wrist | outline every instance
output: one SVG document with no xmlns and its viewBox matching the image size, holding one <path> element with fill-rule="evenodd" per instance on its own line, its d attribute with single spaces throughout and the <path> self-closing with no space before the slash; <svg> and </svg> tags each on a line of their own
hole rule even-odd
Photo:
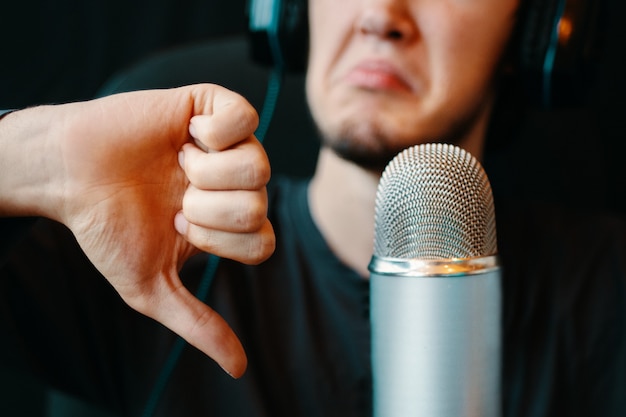
<svg viewBox="0 0 626 417">
<path fill-rule="evenodd" d="M 61 200 L 61 188 L 59 179 L 62 173 L 60 161 L 59 141 L 55 139 L 55 122 L 60 122 L 55 115 L 55 106 L 41 106 L 4 114 L 0 119 L 0 216 L 42 216 L 54 218 Z"/>
</svg>

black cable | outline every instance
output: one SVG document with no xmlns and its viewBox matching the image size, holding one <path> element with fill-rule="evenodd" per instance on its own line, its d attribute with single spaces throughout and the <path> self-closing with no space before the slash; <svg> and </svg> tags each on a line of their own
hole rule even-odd
<svg viewBox="0 0 626 417">
<path fill-rule="evenodd" d="M 277 37 L 277 27 L 268 32 L 268 35 L 275 65 L 270 72 L 266 94 L 261 113 L 258 127 L 255 135 L 262 144 L 273 116 L 280 91 L 284 72 L 283 67 L 283 60 Z M 157 378 L 142 412 L 141 417 L 153 417 L 161 397 L 179 360 L 186 343 L 182 336 L 177 338 Z M 198 289 L 195 296 L 205 303 L 214 278 L 220 258 L 214 255 L 210 255 Z"/>
<path fill-rule="evenodd" d="M 179 359 L 187 342 L 181 337 L 177 337 L 164 365 L 152 389 L 141 416 L 144 417 L 149 417 L 153 416 L 162 394 Z M 205 301 L 207 297 L 209 290 L 219 263 L 219 256 L 210 255 L 199 287 L 195 295 L 201 300 Z"/>
</svg>

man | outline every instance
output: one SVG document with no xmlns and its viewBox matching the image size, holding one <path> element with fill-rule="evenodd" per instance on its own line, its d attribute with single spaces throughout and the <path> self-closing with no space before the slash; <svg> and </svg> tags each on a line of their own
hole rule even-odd
<svg viewBox="0 0 626 417">
<path fill-rule="evenodd" d="M 194 225 L 213 228 L 220 220 L 204 220 L 203 215 L 216 217 L 242 202 L 199 197 L 193 189 L 211 190 L 210 178 L 218 177 L 198 162 L 209 157 L 185 144 L 183 167 L 193 186 L 169 208 L 168 220 L 181 208 L 190 228 L 178 227 L 193 245 L 236 260 L 221 260 L 212 284 L 208 304 L 223 316 L 239 336 L 248 355 L 248 370 L 235 381 L 196 349 L 185 349 L 180 356 L 170 356 L 172 334 L 116 303 L 116 295 L 100 287 L 89 262 L 81 260 L 69 237 L 52 225 L 42 225 L 18 249 L 5 268 L 7 282 L 21 281 L 14 291 L 28 308 L 38 306 L 45 314 L 9 319 L 23 339 L 27 356 L 35 356 L 38 369 L 57 384 L 124 415 L 307 416 L 363 416 L 371 413 L 367 266 L 372 252 L 374 196 L 382 168 L 393 155 L 410 145 L 438 140 L 459 144 L 480 158 L 496 91 L 495 82 L 502 56 L 516 20 L 517 0 L 440 1 L 404 0 L 315 0 L 310 2 L 310 60 L 307 78 L 307 97 L 322 140 L 317 170 L 310 181 L 275 180 L 269 192 L 269 216 L 276 233 L 276 253 L 259 266 L 245 266 L 235 261 L 250 258 L 227 250 L 238 245 L 224 241 L 217 249 L 191 233 Z M 506 416 L 617 415 L 624 411 L 624 332 L 611 333 L 623 323 L 624 269 L 619 260 L 624 251 L 622 223 L 591 223 L 587 230 L 569 229 L 578 219 L 499 206 L 498 223 L 503 238 L 501 250 L 505 266 L 505 341 L 502 408 Z M 202 348 L 236 377 L 243 371 L 243 358 L 229 341 L 224 349 L 219 336 L 198 342 L 197 337 L 214 324 L 211 312 L 207 327 L 191 328 L 165 312 L 152 315 Z M 225 145 L 211 146 L 215 130 L 224 133 L 232 122 L 220 119 L 193 126 L 192 136 L 211 149 L 224 149 L 251 134 L 243 127 Z M 194 290 L 207 270 L 207 256 L 198 254 L 183 265 L 179 257 L 171 264 L 182 267 L 180 280 Z M 45 343 L 27 342 L 30 327 L 58 329 L 58 333 L 80 330 L 80 339 L 46 337 Z M 44 300 L 68 299 L 67 289 L 90 298 L 71 302 L 59 313 Z M 243 228 L 268 245 L 265 218 L 257 215 L 252 228 Z M 112 271 L 101 268 L 123 296 L 137 287 L 117 279 L 117 263 Z M 85 248 L 89 256 L 108 266 L 109 251 L 94 246 Z M 580 242 L 601 241 L 607 250 L 590 257 Z M 252 188 L 258 202 L 263 177 L 257 181 L 236 183 L 229 188 Z M 138 99 L 130 108 L 151 109 L 140 103 L 158 92 L 124 96 L 123 100 Z M 98 102 L 98 111 L 110 112 L 122 99 L 110 98 Z M 574 255 L 585 273 L 572 274 L 567 262 Z M 83 223 L 58 216 L 72 229 L 80 230 Z M 238 232 L 237 221 L 227 217 L 228 231 Z M 543 254 L 546 247 L 560 249 L 548 260 Z M 41 265 L 24 264 L 29 257 L 42 259 Z M 43 268 L 52 276 L 42 285 Z M 268 254 L 265 250 L 251 260 L 258 261 Z M 151 259 L 171 255 L 166 249 Z M 236 101 L 228 110 L 246 105 Z M 151 292 L 138 309 L 149 304 Z M 535 241 L 539 229 L 543 238 Z"/>
</svg>

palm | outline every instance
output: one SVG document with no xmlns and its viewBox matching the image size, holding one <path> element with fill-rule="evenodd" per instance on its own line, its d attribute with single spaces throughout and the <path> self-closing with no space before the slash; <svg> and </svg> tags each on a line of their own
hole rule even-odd
<svg viewBox="0 0 626 417">
<path fill-rule="evenodd" d="M 158 276 L 172 276 L 191 252 L 191 246 L 173 228 L 173 219 L 181 204 L 188 182 L 177 160 L 178 151 L 188 139 L 187 126 L 191 108 L 173 107 L 164 111 L 154 108 L 129 122 L 111 125 L 103 130 L 104 119 L 110 120 L 111 115 L 102 110 L 103 122 L 91 121 L 76 128 L 85 131 L 73 133 L 67 137 L 101 136 L 96 139 L 76 144 L 68 150 L 76 155 L 68 155 L 67 160 L 78 162 L 67 168 L 77 170 L 69 175 L 81 181 L 73 188 L 79 197 L 73 200 L 79 204 L 69 216 L 72 223 L 67 225 L 72 229 L 81 245 L 93 262 L 128 302 L 134 297 L 151 290 L 151 282 Z M 167 104 L 136 102 L 121 100 L 110 106 L 110 112 L 119 113 L 119 121 L 127 113 L 141 111 L 133 106 L 162 106 Z"/>
</svg>

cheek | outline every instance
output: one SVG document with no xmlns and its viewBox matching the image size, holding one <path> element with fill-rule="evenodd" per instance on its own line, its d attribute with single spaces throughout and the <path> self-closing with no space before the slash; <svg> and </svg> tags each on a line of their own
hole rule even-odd
<svg viewBox="0 0 626 417">
<path fill-rule="evenodd" d="M 425 23 L 423 35 L 430 55 L 428 73 L 431 79 L 431 86 L 435 89 L 436 93 L 448 97 L 466 94 L 477 94 L 489 88 L 492 82 L 494 74 L 497 70 L 500 58 L 510 34 L 512 23 L 505 19 L 492 19 L 499 24 L 491 24 L 483 18 L 478 18 L 475 13 L 448 20 L 448 24 L 442 16 L 431 21 L 442 23 L 437 27 L 430 27 Z"/>
<path fill-rule="evenodd" d="M 309 0 L 309 70 L 328 74 L 342 57 L 352 40 L 355 23 L 362 0 Z"/>
<path fill-rule="evenodd" d="M 348 25 L 345 17 L 340 16 L 336 13 L 321 13 L 320 9 L 328 0 L 320 0 L 312 3 L 316 3 L 313 13 L 317 13 L 310 17 L 311 21 L 311 27 L 309 51 L 309 63 L 306 74 L 306 92 L 309 106 L 314 113 L 321 111 L 332 104 L 331 96 L 332 92 L 331 87 L 344 53 L 347 39 L 345 29 Z"/>
<path fill-rule="evenodd" d="M 348 4 L 344 5 L 335 3 L 336 0 L 314 0 L 309 2 L 309 19 L 310 41 L 310 50 L 314 53 L 318 53 L 322 50 L 331 47 L 339 41 L 338 35 L 341 30 L 346 27 L 347 19 L 349 15 Z"/>
</svg>

